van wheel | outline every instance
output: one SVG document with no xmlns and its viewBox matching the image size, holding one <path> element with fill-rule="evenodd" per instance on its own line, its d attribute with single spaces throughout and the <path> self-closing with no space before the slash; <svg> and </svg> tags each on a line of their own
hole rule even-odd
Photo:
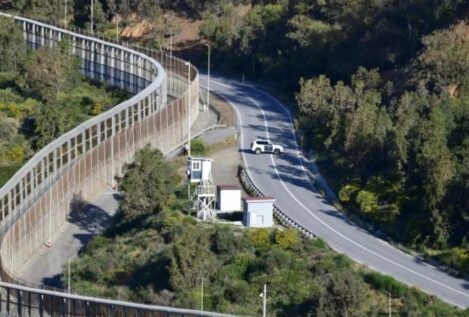
<svg viewBox="0 0 469 317">
<path fill-rule="evenodd" d="M 256 154 L 260 154 L 261 152 L 261 151 L 258 147 L 255 151 Z"/>
<path fill-rule="evenodd" d="M 279 149 L 275 149 L 274 152 L 275 155 L 280 155 L 280 153 L 281 153 Z"/>
</svg>

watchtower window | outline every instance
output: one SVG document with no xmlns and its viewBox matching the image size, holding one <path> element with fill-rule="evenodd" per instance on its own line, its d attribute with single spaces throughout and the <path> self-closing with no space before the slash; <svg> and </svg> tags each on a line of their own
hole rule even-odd
<svg viewBox="0 0 469 317">
<path fill-rule="evenodd" d="M 192 170 L 201 170 L 201 165 L 199 161 L 196 161 L 192 162 Z"/>
</svg>

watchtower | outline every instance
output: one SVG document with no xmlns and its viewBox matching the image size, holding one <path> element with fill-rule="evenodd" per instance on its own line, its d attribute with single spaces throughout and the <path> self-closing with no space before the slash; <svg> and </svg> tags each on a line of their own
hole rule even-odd
<svg viewBox="0 0 469 317">
<path fill-rule="evenodd" d="M 216 188 L 212 180 L 204 180 L 199 183 L 196 189 L 195 197 L 196 199 L 197 217 L 203 221 L 214 220 L 216 216 L 215 206 Z"/>
<path fill-rule="evenodd" d="M 199 183 L 203 181 L 211 180 L 212 159 L 204 157 L 189 157 L 188 159 L 187 172 L 190 183 Z"/>
<path fill-rule="evenodd" d="M 194 204 L 197 211 L 197 217 L 202 220 L 205 221 L 213 220 L 216 215 L 215 206 L 216 188 L 213 181 L 211 170 L 213 160 L 209 158 L 199 157 L 188 157 L 188 179 L 190 183 L 198 183 L 194 195 Z"/>
</svg>

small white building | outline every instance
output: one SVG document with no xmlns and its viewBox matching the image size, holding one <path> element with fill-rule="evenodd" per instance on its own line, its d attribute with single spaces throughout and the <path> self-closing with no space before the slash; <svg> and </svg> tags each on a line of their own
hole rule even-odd
<svg viewBox="0 0 469 317">
<path fill-rule="evenodd" d="M 241 190 L 240 186 L 236 185 L 219 185 L 217 188 L 217 207 L 219 211 L 224 212 L 242 211 L 241 200 Z"/>
<path fill-rule="evenodd" d="M 271 197 L 244 197 L 243 200 L 243 224 L 247 227 L 261 228 L 272 227 L 273 225 L 273 205 L 276 200 Z"/>
<path fill-rule="evenodd" d="M 212 164 L 213 160 L 209 158 L 199 157 L 189 157 L 188 160 L 187 171 L 188 177 L 191 183 L 199 183 L 203 181 L 211 181 L 212 177 L 211 171 L 212 169 Z"/>
</svg>

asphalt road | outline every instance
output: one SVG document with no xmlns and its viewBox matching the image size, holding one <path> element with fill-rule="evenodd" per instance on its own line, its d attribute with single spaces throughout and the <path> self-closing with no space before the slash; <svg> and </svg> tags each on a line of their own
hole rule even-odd
<svg viewBox="0 0 469 317">
<path fill-rule="evenodd" d="M 253 181 L 264 194 L 276 198 L 276 206 L 294 220 L 328 243 L 331 248 L 379 272 L 392 276 L 400 281 L 434 295 L 448 303 L 464 308 L 469 307 L 469 280 L 459 279 L 450 276 L 435 267 L 397 249 L 351 222 L 332 205 L 322 197 L 307 176 L 305 167 L 306 163 L 299 150 L 290 113 L 279 101 L 263 91 L 251 85 L 246 85 L 217 76 L 212 76 L 211 85 L 212 91 L 227 100 L 236 111 L 239 126 L 241 130 L 240 147 L 244 162 Z M 256 155 L 250 152 L 249 148 L 251 141 L 258 138 L 267 138 L 286 147 L 287 152 L 279 157 L 270 154 Z M 206 86 L 207 78 L 202 74 L 200 80 L 201 85 Z"/>
</svg>

